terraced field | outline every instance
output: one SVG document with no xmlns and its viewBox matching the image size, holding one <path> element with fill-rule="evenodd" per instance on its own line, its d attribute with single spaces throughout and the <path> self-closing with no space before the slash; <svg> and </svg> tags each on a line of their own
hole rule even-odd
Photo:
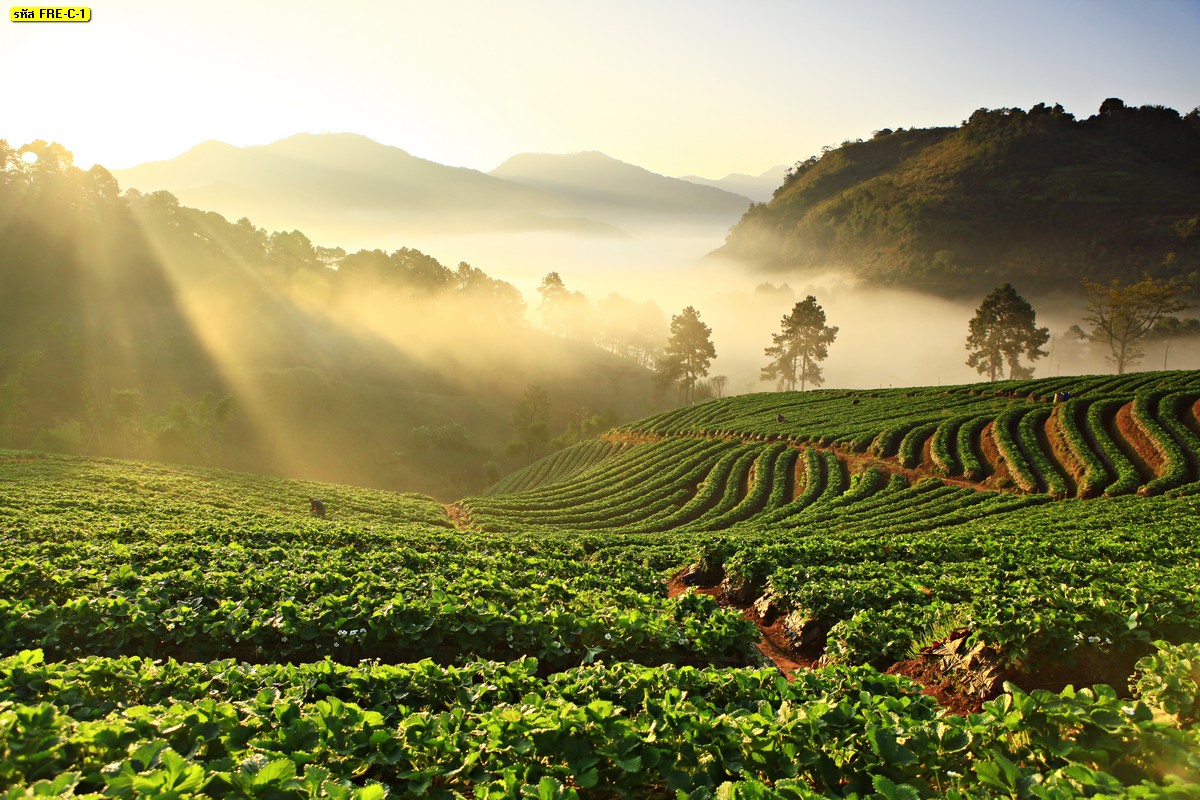
<svg viewBox="0 0 1200 800">
<path fill-rule="evenodd" d="M 667 412 L 562 451 L 447 509 L 426 498 L 157 465 L 0 452 L 0 749 L 0 788 L 10 795 L 346 797 L 705 797 L 740 798 L 1200 797 L 1200 536 L 1200 374 L 1189 371 L 870 392 L 825 391 L 741 396 Z M 325 500 L 329 519 L 307 516 L 309 495 Z"/>
</svg>

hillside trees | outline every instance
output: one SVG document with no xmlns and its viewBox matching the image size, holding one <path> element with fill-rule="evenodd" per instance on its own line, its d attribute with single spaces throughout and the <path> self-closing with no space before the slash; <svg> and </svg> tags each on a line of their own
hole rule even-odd
<svg viewBox="0 0 1200 800">
<path fill-rule="evenodd" d="M 658 363 L 659 379 L 665 382 L 678 380 L 685 394 L 685 402 L 693 402 L 695 395 L 696 380 L 707 375 L 712 359 L 716 357 L 716 351 L 711 339 L 711 328 L 702 322 L 698 311 L 689 305 L 680 314 L 672 316 L 670 331 L 664 352 Z"/>
<path fill-rule="evenodd" d="M 639 302 L 614 293 L 596 303 L 597 345 L 616 354 L 634 361 L 641 366 L 651 367 L 667 331 L 667 325 L 661 309 L 653 301 Z"/>
<path fill-rule="evenodd" d="M 546 329 L 553 334 L 591 341 L 590 311 L 588 301 L 585 295 L 580 292 L 569 290 L 558 272 L 550 272 L 543 279 L 537 291 L 541 298 L 539 309 Z"/>
<path fill-rule="evenodd" d="M 1190 304 L 1179 298 L 1186 287 L 1174 281 L 1147 277 L 1136 283 L 1125 285 L 1115 278 L 1110 284 L 1102 284 L 1085 278 L 1083 283 L 1087 298 L 1085 321 L 1091 325 L 1091 330 L 1085 333 L 1085 339 L 1109 349 L 1107 360 L 1115 365 L 1118 374 L 1123 374 L 1126 368 L 1142 358 L 1145 352 L 1135 344 L 1154 329 L 1156 325 L 1168 315 L 1188 308 Z"/>
<path fill-rule="evenodd" d="M 966 363 L 993 382 L 1000 376 L 1006 363 L 1009 369 L 1009 379 L 1023 379 L 1032 377 L 1033 369 L 1019 364 L 1022 354 L 1032 361 L 1048 354 L 1040 348 L 1050 339 L 1048 329 L 1036 327 L 1036 313 L 1027 300 L 1017 293 L 1010 283 L 998 287 L 986 296 L 970 322 L 966 348 L 970 353 Z"/>
<path fill-rule="evenodd" d="M 823 383 L 822 372 L 817 362 L 824 360 L 828 354 L 828 347 L 835 339 L 839 329 L 835 326 L 827 326 L 825 311 L 811 294 L 804 301 L 797 302 L 790 313 L 781 319 L 781 333 L 772 334 L 773 345 L 764 349 L 764 354 L 772 360 L 761 371 L 761 380 L 777 379 L 777 388 L 794 391 L 798 381 L 802 392 L 810 383 L 817 387 Z"/>
<path fill-rule="evenodd" d="M 510 455 L 523 457 L 524 463 L 528 464 L 546 454 L 550 440 L 549 413 L 551 402 L 548 394 L 544 387 L 531 383 L 517 403 L 510 422 L 517 433 L 518 438 L 509 444 Z"/>
</svg>

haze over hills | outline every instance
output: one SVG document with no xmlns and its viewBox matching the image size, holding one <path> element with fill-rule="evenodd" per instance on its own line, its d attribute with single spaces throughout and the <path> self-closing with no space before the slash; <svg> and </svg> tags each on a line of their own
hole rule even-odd
<svg viewBox="0 0 1200 800">
<path fill-rule="evenodd" d="M 148 192 L 167 189 L 186 204 L 217 211 L 232 219 L 247 216 L 268 227 L 301 228 L 319 240 L 340 243 L 397 234 L 550 231 L 595 235 L 624 235 L 626 226 L 670 224 L 733 225 L 750 200 L 722 190 L 656 174 L 597 153 L 516 156 L 491 173 L 439 164 L 355 134 L 301 134 L 266 145 L 239 147 L 208 141 L 171 160 L 149 163 L 113 173 L 122 186 Z"/>
<path fill-rule="evenodd" d="M 644 226 L 659 220 L 681 222 L 692 220 L 704 222 L 711 218 L 722 220 L 745 211 L 749 199 L 724 190 L 658 174 L 594 151 L 564 155 L 520 154 L 507 160 L 488 174 L 507 181 L 562 197 L 580 216 L 608 220 L 620 220 L 628 224 Z"/>
<path fill-rule="evenodd" d="M 714 187 L 750 198 L 753 202 L 765 202 L 772 198 L 774 192 L 784 183 L 789 169 L 788 165 L 779 165 L 769 169 L 758 175 L 752 175 L 741 173 L 731 173 L 720 179 L 711 179 L 693 175 L 686 175 L 681 178 L 690 182 Z"/>
<path fill-rule="evenodd" d="M 1009 281 L 1030 292 L 1077 291 L 1083 277 L 1104 281 L 1152 275 L 1200 283 L 1200 115 L 1152 106 L 1131 108 L 1112 98 L 1091 118 L 1079 122 L 1059 106 L 976 111 L 960 128 L 879 130 L 870 141 L 854 141 L 797 165 L 772 201 L 751 208 L 715 255 L 790 277 L 844 271 L 871 285 L 915 289 L 945 295 L 974 293 Z"/>
<path fill-rule="evenodd" d="M 0 446 L 220 465 L 259 472 L 451 495 L 467 486 L 482 488 L 512 463 L 525 463 L 547 451 L 555 438 L 574 439 L 598 427 L 662 408 L 669 397 L 652 383 L 648 354 L 636 350 L 658 344 L 658 329 L 643 343 L 612 324 L 595 327 L 603 347 L 536 329 L 526 317 L 526 301 L 515 287 L 463 262 L 453 269 L 414 249 L 345 251 L 316 246 L 299 230 L 270 233 L 247 220 L 230 222 L 214 212 L 186 207 L 168 192 L 124 193 L 103 166 L 82 172 L 62 145 L 38 142 L 25 149 L 38 157 L 27 161 L 0 141 Z M 209 145 L 200 150 L 219 153 L 237 148 Z"/>
</svg>

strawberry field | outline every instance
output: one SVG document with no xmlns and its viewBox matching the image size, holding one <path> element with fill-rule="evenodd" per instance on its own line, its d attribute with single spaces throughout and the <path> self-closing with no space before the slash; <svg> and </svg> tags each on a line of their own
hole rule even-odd
<svg viewBox="0 0 1200 800">
<path fill-rule="evenodd" d="M 1200 797 L 1200 536 L 1200 373 L 1145 373 L 924 389 L 758 394 L 676 409 L 564 450 L 447 509 L 428 498 L 182 467 L 0 451 L 0 789 L 11 796 L 924 798 L 928 797 Z M 329 518 L 309 517 L 308 497 L 322 498 Z"/>
</svg>

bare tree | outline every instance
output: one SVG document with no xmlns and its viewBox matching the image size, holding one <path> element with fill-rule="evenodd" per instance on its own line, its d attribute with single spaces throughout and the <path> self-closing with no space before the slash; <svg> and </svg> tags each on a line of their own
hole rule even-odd
<svg viewBox="0 0 1200 800">
<path fill-rule="evenodd" d="M 1085 321 L 1093 327 L 1086 337 L 1089 341 L 1108 347 L 1111 354 L 1105 358 L 1115 365 L 1118 374 L 1123 374 L 1126 368 L 1140 360 L 1145 354 L 1135 343 L 1151 331 L 1157 322 L 1165 316 L 1189 308 L 1190 304 L 1179 297 L 1188 288 L 1176 282 L 1147 277 L 1138 283 L 1123 285 L 1115 278 L 1108 286 L 1085 279 L 1083 283 L 1087 296 Z"/>
</svg>

